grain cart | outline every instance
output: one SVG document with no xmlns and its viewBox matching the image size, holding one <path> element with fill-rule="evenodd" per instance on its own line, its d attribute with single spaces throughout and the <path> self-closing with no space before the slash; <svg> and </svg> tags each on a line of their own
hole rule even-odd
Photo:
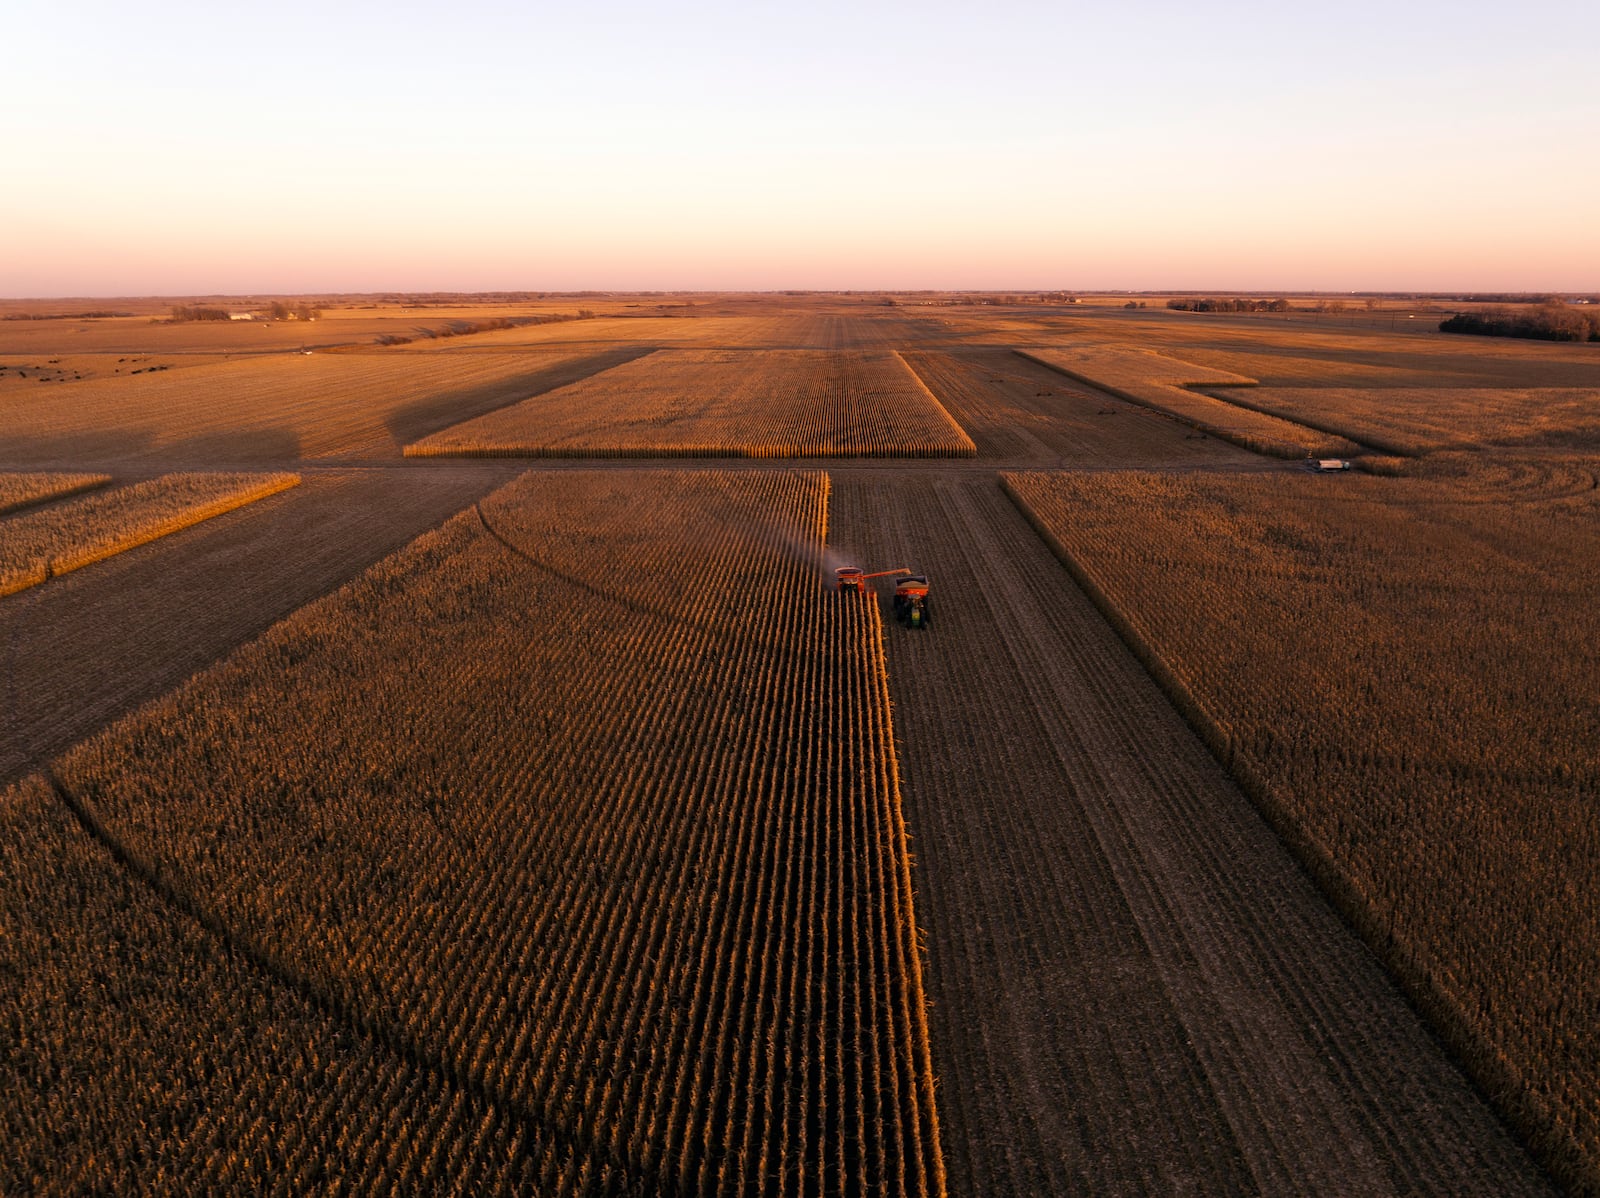
<svg viewBox="0 0 1600 1198">
<path fill-rule="evenodd" d="M 929 585 L 925 576 L 912 576 L 902 578 L 897 582 L 893 598 L 893 608 L 895 619 L 910 628 L 926 627 L 930 617 Z"/>
<path fill-rule="evenodd" d="M 870 589 L 867 585 L 867 580 L 883 577 L 907 575 L 911 573 L 909 569 L 903 567 L 875 573 L 867 573 L 858 567 L 844 566 L 836 569 L 836 589 L 842 593 L 867 594 Z"/>
</svg>

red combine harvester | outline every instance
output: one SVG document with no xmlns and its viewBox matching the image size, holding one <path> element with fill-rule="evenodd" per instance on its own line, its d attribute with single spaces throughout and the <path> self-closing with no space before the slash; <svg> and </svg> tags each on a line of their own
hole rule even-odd
<svg viewBox="0 0 1600 1198">
<path fill-rule="evenodd" d="M 848 566 L 836 568 L 836 589 L 842 593 L 869 594 L 868 580 L 885 577 L 898 578 L 893 599 L 893 613 L 899 622 L 913 628 L 926 626 L 929 614 L 928 585 L 927 577 L 912 575 L 909 569 L 903 567 L 881 572 L 868 573 L 857 567 Z"/>
</svg>

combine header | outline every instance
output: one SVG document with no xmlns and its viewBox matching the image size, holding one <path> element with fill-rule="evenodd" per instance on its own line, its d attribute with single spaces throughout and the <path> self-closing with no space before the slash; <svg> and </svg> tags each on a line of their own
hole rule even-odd
<svg viewBox="0 0 1600 1198">
<path fill-rule="evenodd" d="M 868 580 L 886 577 L 898 578 L 893 598 L 893 613 L 898 622 L 912 628 L 925 627 L 929 617 L 928 582 L 925 576 L 913 575 L 909 569 L 904 567 L 869 574 L 859 567 L 848 566 L 836 568 L 836 589 L 843 594 L 869 594 Z"/>
</svg>

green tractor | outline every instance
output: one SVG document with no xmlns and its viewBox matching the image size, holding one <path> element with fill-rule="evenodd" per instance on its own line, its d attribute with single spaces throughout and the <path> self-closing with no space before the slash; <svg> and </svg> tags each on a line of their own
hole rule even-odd
<svg viewBox="0 0 1600 1198">
<path fill-rule="evenodd" d="M 892 602 L 895 619 L 908 628 L 925 628 L 929 622 L 930 612 L 929 585 L 926 577 L 914 575 L 898 579 Z"/>
</svg>

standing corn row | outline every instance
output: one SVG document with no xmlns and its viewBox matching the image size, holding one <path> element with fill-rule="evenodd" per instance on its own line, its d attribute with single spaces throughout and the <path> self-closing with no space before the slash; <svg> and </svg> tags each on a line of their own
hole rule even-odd
<svg viewBox="0 0 1600 1198">
<path fill-rule="evenodd" d="M 1261 453 L 1287 458 L 1345 455 L 1360 448 L 1345 437 L 1256 409 L 1245 401 L 1236 403 L 1197 392 L 1193 387 L 1231 388 L 1254 387 L 1256 380 L 1229 372 L 1203 367 L 1130 346 L 1094 345 L 1066 349 L 1041 348 L 1016 351 L 1023 357 L 1126 400 L 1155 409 L 1197 429 Z"/>
<path fill-rule="evenodd" d="M 111 490 L 102 490 L 60 504 L 0 520 L 0 595 L 10 594 L 125 551 L 298 485 L 300 478 L 297 474 L 177 473 Z"/>
<path fill-rule="evenodd" d="M 111 481 L 109 475 L 95 473 L 39 472 L 0 472 L 0 516 L 23 508 L 99 487 Z"/>
<path fill-rule="evenodd" d="M 977 452 L 971 440 L 897 354 L 882 351 L 662 350 L 584 381 L 446 429 L 405 447 L 408 456 L 668 457 L 966 457 Z"/>
<path fill-rule="evenodd" d="M 1580 1187 L 1600 1184 L 1600 911 L 1590 876 L 1600 845 L 1593 800 L 1600 791 L 1600 728 L 1592 693 L 1600 668 L 1600 543 L 1593 490 L 1507 497 L 1499 486 L 1360 477 L 1333 491 L 1307 475 L 1232 476 L 1006 474 L 1005 486 L 1235 776 L 1248 789 L 1509 1114 L 1563 1176 Z"/>
<path fill-rule="evenodd" d="M 826 476 L 781 473 L 632 475 L 595 472 L 523 478 L 72 756 L 59 770 L 63 786 L 143 872 L 227 929 L 269 970 L 410 1062 L 483 1102 L 518 1143 L 495 1188 L 574 1194 L 591 1187 L 701 1193 L 943 1193 L 877 610 L 835 597 L 816 572 L 826 514 Z M 270 1121 L 278 1098 L 266 1093 L 252 1110 Z"/>
<path fill-rule="evenodd" d="M 306 1192 L 318 1178 L 337 1177 L 355 1191 L 474 1192 L 516 1148 L 518 1131 L 478 1095 L 433 1071 L 415 1069 L 387 1045 L 358 1034 L 304 991 L 264 971 L 120 867 L 109 852 L 82 829 L 41 778 L 18 784 L 0 800 L 0 869 L 5 879 L 5 903 L 0 906 L 0 1024 L 15 1032 L 0 1039 L 0 1062 L 8 1082 L 0 1115 L 0 1192 L 40 1194 L 167 1192 Z"/>
</svg>

